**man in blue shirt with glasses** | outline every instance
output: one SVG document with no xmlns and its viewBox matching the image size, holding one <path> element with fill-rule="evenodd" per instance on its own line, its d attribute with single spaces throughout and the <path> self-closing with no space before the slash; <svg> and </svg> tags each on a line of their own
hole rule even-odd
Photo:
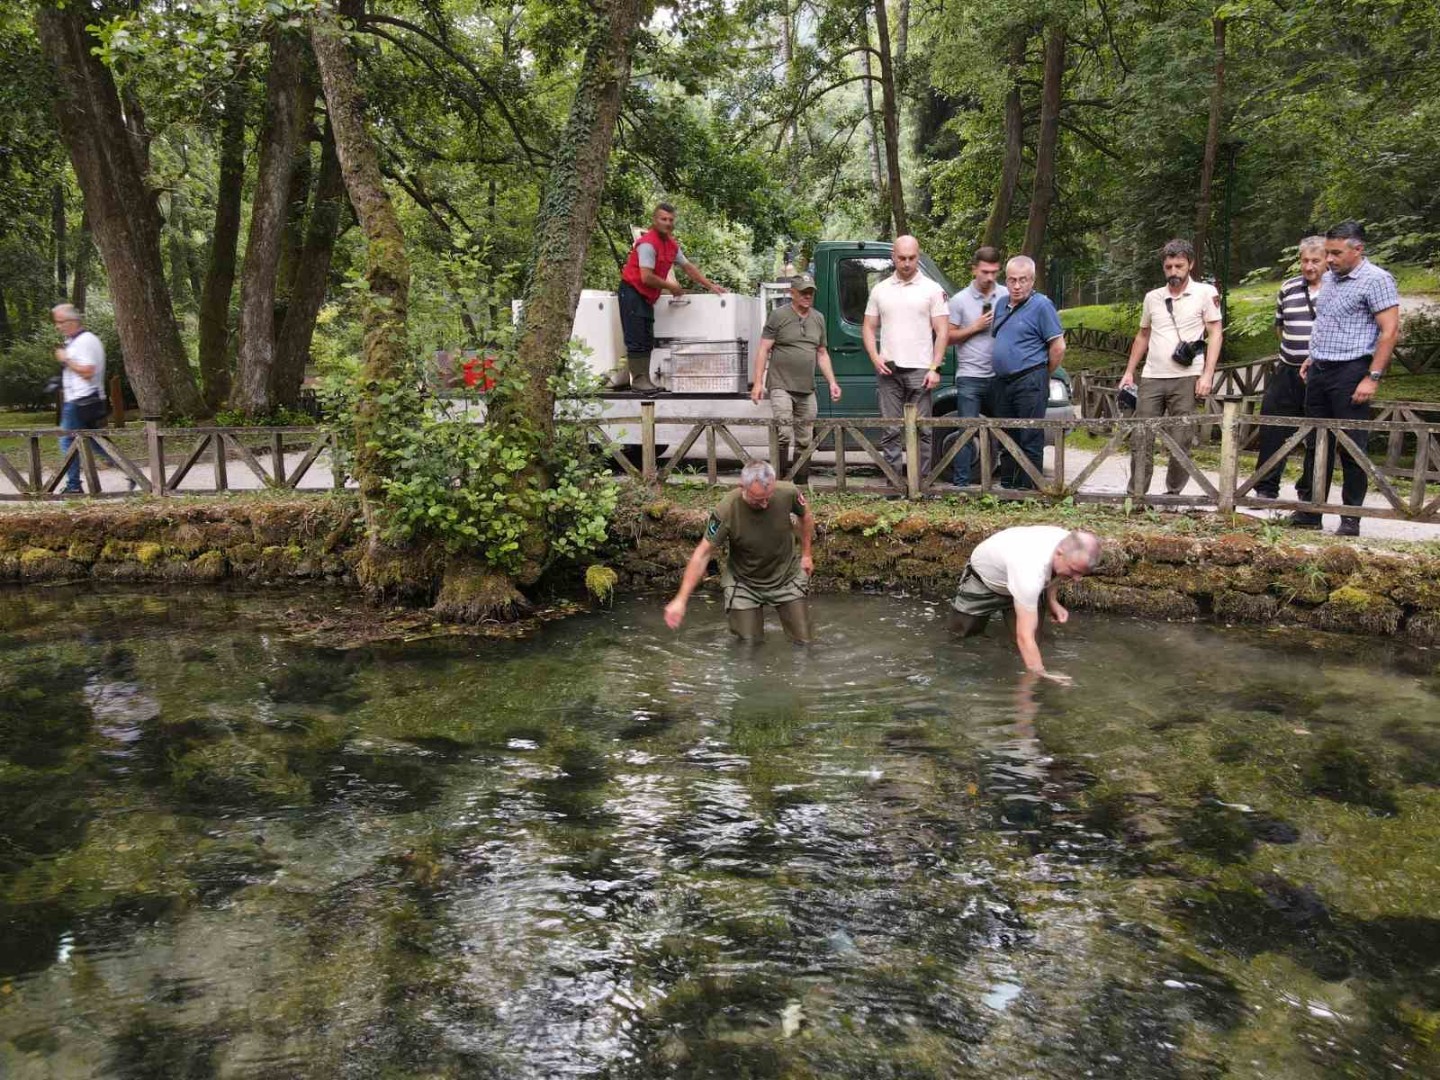
<svg viewBox="0 0 1440 1080">
<path fill-rule="evenodd" d="M 1060 366 L 1065 350 L 1064 332 L 1054 305 L 1045 295 L 1034 291 L 1035 262 L 1024 255 L 1011 258 L 1006 265 L 1006 290 L 996 304 L 991 331 L 994 344 L 992 359 L 994 373 L 993 396 L 994 415 L 998 418 L 1035 419 L 1044 418 L 1049 396 L 1049 374 Z M 1043 475 L 1044 430 L 1038 427 L 1006 430 L 1034 468 L 1035 475 Z M 1033 490 L 1037 483 L 1008 451 L 1002 455 L 1001 486 Z"/>
</svg>

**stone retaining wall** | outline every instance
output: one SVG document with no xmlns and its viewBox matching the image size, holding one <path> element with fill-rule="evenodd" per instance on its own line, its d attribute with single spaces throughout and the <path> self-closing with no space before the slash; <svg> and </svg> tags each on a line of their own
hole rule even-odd
<svg viewBox="0 0 1440 1080">
<path fill-rule="evenodd" d="M 1267 542 L 1251 532 L 1192 536 L 1136 526 L 1110 529 L 1100 572 L 1061 593 L 1073 607 L 1167 619 L 1208 619 L 1228 623 L 1284 623 L 1320 629 L 1401 637 L 1418 644 L 1440 644 L 1440 557 L 1393 554 L 1341 543 L 1312 547 Z M 244 581 L 265 584 L 307 581 L 354 587 L 362 534 L 356 500 L 343 496 L 184 504 L 152 502 L 0 514 L 0 582 L 99 580 L 191 582 Z M 852 509 L 818 514 L 815 587 L 821 591 L 893 589 L 945 596 L 952 590 L 974 546 L 997 526 L 983 517 L 916 515 L 897 520 L 873 511 Z M 612 547 L 600 557 L 619 573 L 622 591 L 674 589 L 708 512 L 661 501 L 625 511 L 612 528 Z"/>
</svg>

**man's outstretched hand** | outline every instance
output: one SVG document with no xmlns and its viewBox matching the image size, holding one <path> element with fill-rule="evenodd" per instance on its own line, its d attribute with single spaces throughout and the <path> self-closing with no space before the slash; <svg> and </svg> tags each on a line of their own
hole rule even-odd
<svg viewBox="0 0 1440 1080">
<path fill-rule="evenodd" d="M 687 605 L 687 601 L 676 598 L 666 605 L 664 612 L 665 623 L 671 630 L 678 630 L 682 623 L 685 616 Z"/>
</svg>

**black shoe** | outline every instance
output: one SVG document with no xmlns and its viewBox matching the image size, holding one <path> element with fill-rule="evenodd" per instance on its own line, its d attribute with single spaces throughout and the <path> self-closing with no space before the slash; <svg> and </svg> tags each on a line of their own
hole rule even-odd
<svg viewBox="0 0 1440 1080">
<path fill-rule="evenodd" d="M 61 494 L 84 494 L 83 488 L 78 486 L 74 487 L 67 486 L 61 490 Z"/>
<path fill-rule="evenodd" d="M 1318 515 L 1296 512 L 1283 519 L 1281 523 L 1291 528 L 1309 530 L 1320 530 L 1322 526 L 1322 520 Z"/>
<path fill-rule="evenodd" d="M 1345 537 L 1360 537 L 1360 523 L 1358 518 L 1350 517 L 1342 517 L 1336 531 L 1335 535 Z"/>
<path fill-rule="evenodd" d="M 1261 490 L 1257 488 L 1253 490 L 1252 495 L 1256 498 L 1271 500 L 1277 500 L 1279 497 L 1278 489 L 1274 491 L 1266 490 Z"/>
</svg>

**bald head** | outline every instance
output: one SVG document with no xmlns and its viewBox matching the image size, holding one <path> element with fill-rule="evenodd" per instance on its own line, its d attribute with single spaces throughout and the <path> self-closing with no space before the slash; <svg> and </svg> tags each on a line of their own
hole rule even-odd
<svg viewBox="0 0 1440 1080">
<path fill-rule="evenodd" d="M 917 239 L 910 235 L 902 235 L 895 240 L 892 247 L 892 257 L 897 276 L 902 280 L 908 281 L 913 278 L 918 271 L 920 247 Z"/>
</svg>

